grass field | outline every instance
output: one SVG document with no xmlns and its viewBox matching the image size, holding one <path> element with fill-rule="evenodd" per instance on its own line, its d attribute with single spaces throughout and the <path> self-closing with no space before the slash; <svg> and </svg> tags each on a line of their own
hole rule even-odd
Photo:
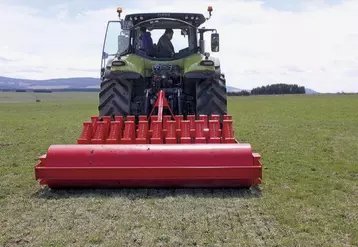
<svg viewBox="0 0 358 247">
<path fill-rule="evenodd" d="M 263 183 L 260 187 L 252 190 L 191 189 L 161 190 L 147 189 L 64 191 L 52 191 L 41 187 L 34 181 L 33 168 L 39 156 L 45 153 L 51 144 L 65 143 L 75 143 L 80 133 L 82 122 L 97 113 L 97 93 L 75 93 L 37 94 L 41 102 L 36 103 L 33 95 L 26 93 L 0 93 L 0 246 L 221 246 L 358 246 L 358 96 L 270 96 L 229 98 L 229 110 L 234 119 L 236 136 L 243 141 L 251 143 L 255 152 L 261 153 L 264 166 Z"/>
</svg>

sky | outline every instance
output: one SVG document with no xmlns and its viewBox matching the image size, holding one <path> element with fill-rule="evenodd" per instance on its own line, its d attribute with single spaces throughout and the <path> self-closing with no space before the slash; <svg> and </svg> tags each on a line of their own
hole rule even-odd
<svg viewBox="0 0 358 247">
<path fill-rule="evenodd" d="M 116 7 L 123 7 L 123 15 L 137 12 L 198 12 L 207 16 L 207 5 L 213 5 L 213 11 L 211 19 L 203 25 L 207 28 L 216 28 L 220 36 L 220 52 L 210 52 L 210 39 L 206 42 L 207 51 L 220 59 L 222 71 L 226 76 L 227 84 L 242 89 L 250 89 L 259 86 L 277 83 L 297 84 L 321 92 L 358 92 L 358 29 L 356 25 L 358 21 L 358 0 L 263 0 L 259 1 L 239 0 L 208 0 L 183 0 L 179 1 L 169 0 L 106 1 L 90 0 L 30 0 L 0 0 L 0 76 L 33 79 L 41 79 L 73 77 L 99 77 L 103 42 L 107 21 L 117 19 Z"/>
</svg>

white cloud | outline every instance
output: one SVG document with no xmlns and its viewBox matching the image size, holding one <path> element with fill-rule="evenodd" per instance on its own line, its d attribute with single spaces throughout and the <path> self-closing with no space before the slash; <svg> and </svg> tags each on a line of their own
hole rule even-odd
<svg viewBox="0 0 358 247">
<path fill-rule="evenodd" d="M 354 25 L 358 20 L 358 1 L 346 1 L 342 4 L 328 5 L 318 1 L 307 1 L 302 4 L 304 11 L 294 12 L 286 12 L 265 8 L 260 2 L 248 1 L 210 1 L 214 9 L 212 19 L 203 26 L 217 28 L 220 34 L 221 52 L 211 54 L 219 57 L 229 85 L 241 88 L 248 88 L 280 82 L 287 83 L 295 83 L 323 92 L 358 91 L 358 30 Z M 74 16 L 69 15 L 68 9 L 70 5 L 60 5 L 51 9 L 53 14 L 57 13 L 53 18 L 48 14 L 44 15 L 35 9 L 17 7 L 7 4 L 0 4 L 0 56 L 11 61 L 0 60 L 0 75 L 30 78 L 43 78 L 81 76 L 98 76 L 103 37 L 107 20 L 117 18 L 115 8 L 86 11 Z M 135 12 L 165 12 L 188 12 L 200 12 L 206 15 L 207 1 L 189 1 L 167 2 L 157 1 L 138 1 L 138 9 L 128 9 L 124 6 L 124 14 Z M 35 71 L 29 73 L 30 68 Z M 209 40 L 206 45 L 209 49 Z"/>
</svg>

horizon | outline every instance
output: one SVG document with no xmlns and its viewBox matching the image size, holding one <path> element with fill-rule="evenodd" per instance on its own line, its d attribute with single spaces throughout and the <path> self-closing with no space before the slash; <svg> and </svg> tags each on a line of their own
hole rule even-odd
<svg viewBox="0 0 358 247">
<path fill-rule="evenodd" d="M 102 3 L 93 0 L 59 1 L 47 2 L 43 0 L 35 0 L 30 3 L 23 0 L 3 0 L 0 4 L 0 32 L 4 34 L 0 42 L 0 76 L 23 79 L 43 80 L 82 77 L 99 78 L 100 62 L 103 42 L 107 20 L 117 20 L 116 7 L 123 7 L 123 15 L 141 12 L 198 12 L 208 16 L 206 11 L 208 4 L 213 6 L 212 18 L 203 25 L 208 28 L 217 28 L 220 35 L 220 52 L 214 53 L 210 52 L 210 39 L 206 43 L 207 49 L 213 56 L 219 58 L 222 66 L 222 72 L 226 74 L 227 84 L 233 87 L 243 89 L 278 83 L 295 84 L 323 93 L 350 92 L 358 92 L 358 31 L 353 24 L 358 22 L 358 1 L 346 0 L 314 1 L 293 1 L 289 3 L 283 0 L 265 1 L 228 1 L 221 3 L 216 0 L 190 2 L 191 7 L 188 11 L 185 1 L 162 1 L 158 0 L 150 2 L 140 0 L 134 4 L 130 1 L 123 1 L 122 5 L 112 0 Z M 231 39 L 236 34 L 237 38 Z"/>
<path fill-rule="evenodd" d="M 0 79 L 5 78 L 17 80 L 31 80 L 36 81 L 43 82 L 51 80 L 61 80 L 80 79 L 96 79 L 100 80 L 100 78 L 92 77 L 67 77 L 57 78 L 41 79 L 37 80 L 37 79 L 32 80 L 34 79 L 17 78 L 2 76 L 0 76 Z M 66 87 L 60 88 L 62 87 L 56 86 L 54 84 L 53 88 L 49 87 L 41 87 L 35 86 L 35 88 L 31 87 L 28 88 L 28 90 L 37 89 L 51 90 L 52 89 L 67 89 Z M 232 90 L 250 91 L 255 88 L 239 88 L 231 85 L 227 85 L 228 89 L 230 88 Z M 322 93 L 312 88 L 309 88 L 305 87 L 306 90 L 312 91 L 315 93 Z M 285 84 L 287 83 L 283 83 L 278 82 L 273 84 Z M 22 88 L 17 88 L 13 87 L 15 88 L 9 88 L 13 90 L 17 89 L 21 89 Z M 79 89 L 83 87 L 81 87 L 75 87 L 72 89 Z M 255 87 L 268 86 L 270 85 L 268 85 L 263 85 Z M 0 82 L 0 91 L 1 89 L 1 80 Z M 357 93 L 355 92 L 346 92 L 349 93 Z M 89 87 L 93 89 L 93 86 Z M 99 85 L 98 83 L 98 87 L 99 89 Z M 340 92 L 336 92 L 334 93 L 338 93 Z M 297 85 L 300 86 L 302 85 Z M 231 91 L 234 92 L 236 91 Z"/>
</svg>

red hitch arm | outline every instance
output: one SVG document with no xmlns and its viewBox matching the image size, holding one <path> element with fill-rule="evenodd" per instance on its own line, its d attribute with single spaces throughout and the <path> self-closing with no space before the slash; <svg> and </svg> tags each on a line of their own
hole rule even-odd
<svg viewBox="0 0 358 247">
<path fill-rule="evenodd" d="M 170 112 L 173 118 L 175 119 L 175 117 L 172 110 L 169 105 L 165 97 L 165 92 L 161 90 L 162 91 L 159 91 L 157 96 L 158 96 L 153 108 L 150 114 L 149 118 L 151 117 L 154 112 L 155 108 L 158 108 L 158 117 L 157 121 L 162 121 L 163 115 L 163 111 L 164 107 L 168 109 L 169 109 Z"/>
</svg>

